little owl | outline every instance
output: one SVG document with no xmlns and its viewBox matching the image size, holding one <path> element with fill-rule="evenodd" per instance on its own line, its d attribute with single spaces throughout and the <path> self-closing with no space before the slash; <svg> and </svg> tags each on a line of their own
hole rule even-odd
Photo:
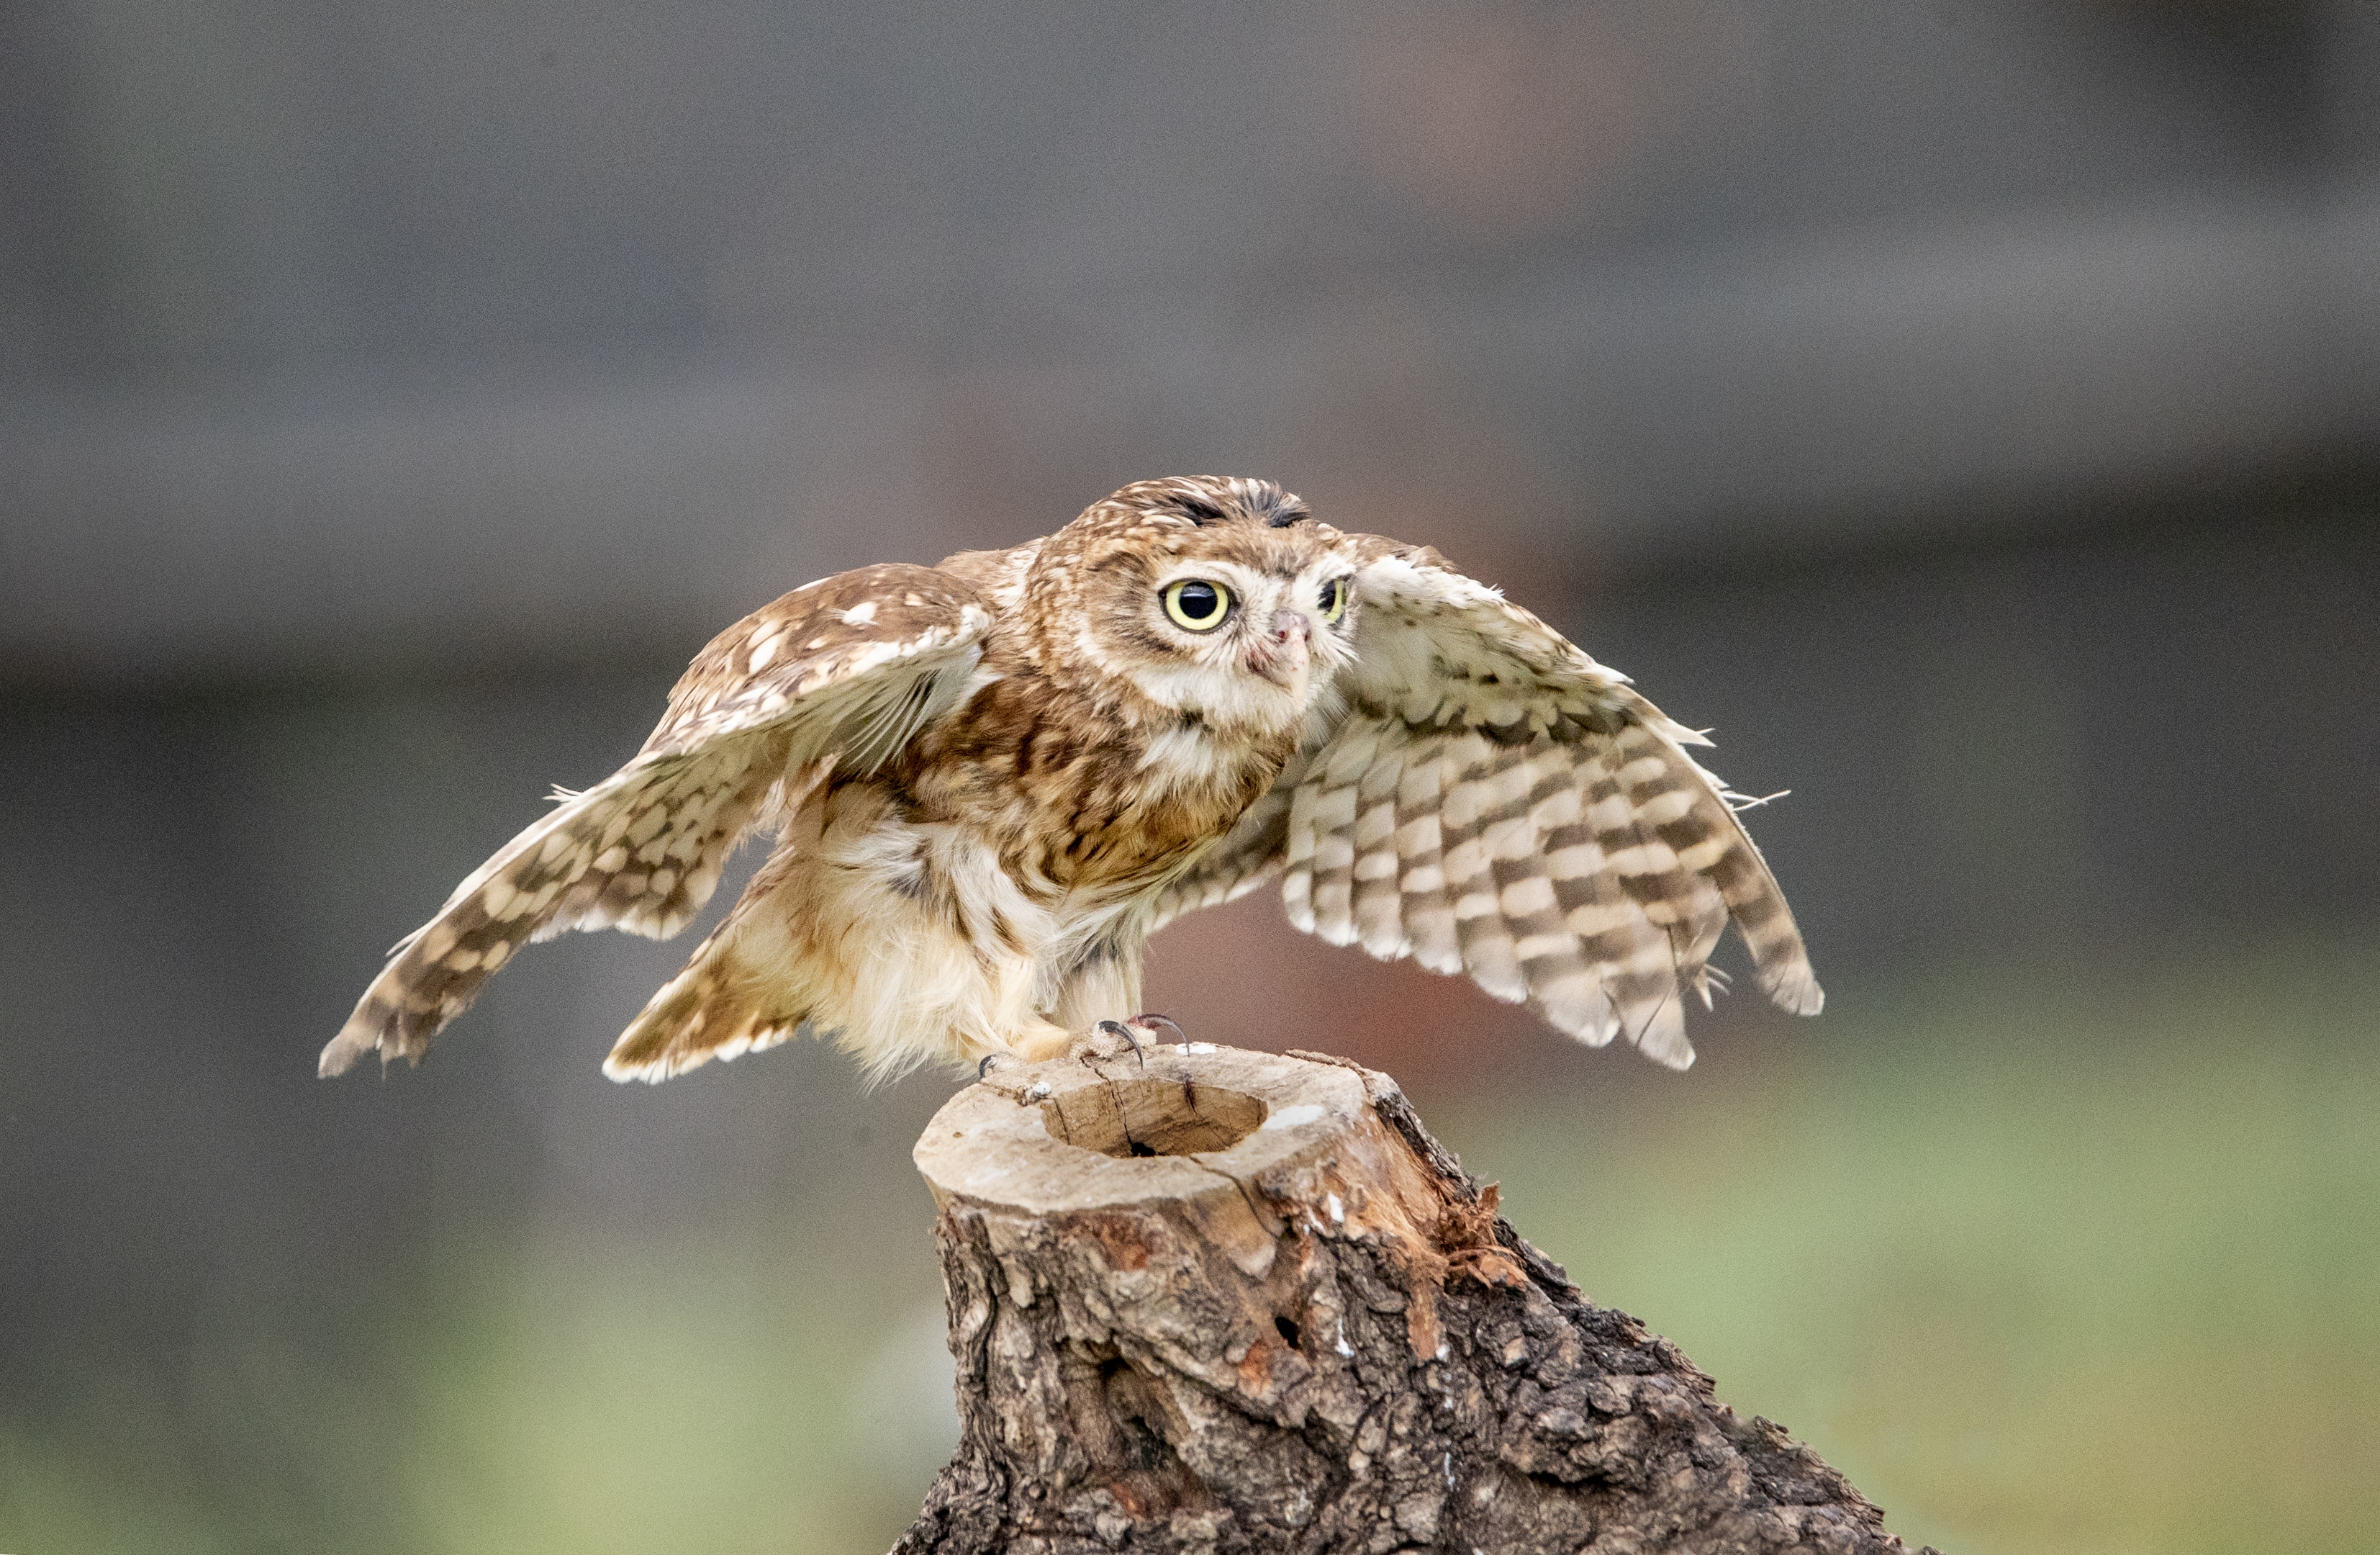
<svg viewBox="0 0 2380 1555">
<path fill-rule="evenodd" d="M 433 919 L 402 942 L 320 1060 L 327 1076 L 372 1051 L 413 1060 L 522 944 L 580 928 L 673 936 L 705 905 L 740 838 L 763 826 L 777 841 L 738 903 L 621 1036 L 603 1067 L 613 1078 L 658 1080 L 812 1030 L 831 1034 L 879 1075 L 930 1061 L 1047 1060 L 1139 1015 L 1143 943 L 1173 917 L 1280 880 L 1289 919 L 1302 930 L 1473 980 L 1593 1046 L 1622 1037 L 1659 1063 L 1689 1064 L 1681 990 L 1710 999 L 1709 955 L 1730 917 L 1748 943 L 1760 986 L 1785 1010 L 1815 1014 L 1822 998 L 1789 907 L 1718 783 L 1686 753 L 1704 741 L 1539 620 L 1424 548 L 1332 528 L 1269 481 L 1197 477 L 1129 485 L 1046 540 L 923 565 L 877 565 L 800 587 L 724 631 L 695 658 L 642 750 L 612 778 L 562 801 L 464 881 Z"/>
</svg>

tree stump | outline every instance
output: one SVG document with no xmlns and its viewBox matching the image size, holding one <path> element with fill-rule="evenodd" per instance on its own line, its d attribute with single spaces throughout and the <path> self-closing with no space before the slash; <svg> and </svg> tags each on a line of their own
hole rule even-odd
<svg viewBox="0 0 2380 1555">
<path fill-rule="evenodd" d="M 1175 1044 L 1114 1059 L 1004 1065 L 941 1108 L 914 1152 L 941 1209 L 937 1231 L 957 1375 L 963 1440 L 895 1552 L 1176 1552 L 1602 1551 L 1879 1551 L 1903 1549 L 1859 1491 L 1773 1423 L 1736 1416 L 1683 1354 L 1621 1312 L 1596 1306 L 1496 1212 L 1497 1199 L 1427 1134 L 1393 1080 L 1341 1060 Z"/>
</svg>

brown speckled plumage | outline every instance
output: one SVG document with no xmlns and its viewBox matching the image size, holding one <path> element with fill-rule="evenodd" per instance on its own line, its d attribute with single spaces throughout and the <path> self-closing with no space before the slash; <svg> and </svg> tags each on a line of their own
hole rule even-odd
<svg viewBox="0 0 2380 1555">
<path fill-rule="evenodd" d="M 463 882 L 436 917 L 403 942 L 321 1061 L 334 1075 L 369 1051 L 414 1059 L 522 943 L 576 928 L 675 934 L 711 894 L 727 852 L 756 824 L 776 832 L 775 849 L 731 913 L 622 1036 L 605 1067 L 614 1077 L 657 1079 L 814 1029 L 833 1032 L 877 1073 L 1003 1052 L 1050 1057 L 1099 1021 L 1136 1013 L 1142 942 L 1171 917 L 1280 878 L 1292 923 L 1333 942 L 1456 972 L 1595 1045 L 1622 1036 L 1665 1064 L 1688 1063 L 1681 990 L 1709 995 L 1708 956 L 1730 917 L 1746 937 L 1763 986 L 1785 1008 L 1814 1013 L 1821 1000 L 1790 912 L 1718 784 L 1684 753 L 1700 740 L 1541 622 L 1422 548 L 1330 528 L 1269 482 L 1196 477 L 1128 486 L 1047 540 L 923 566 L 880 565 L 805 585 L 729 628 L 696 657 L 644 748 L 617 775 L 561 803 Z M 1221 624 L 1194 631 L 1163 602 L 1170 589 L 1225 589 Z"/>
</svg>

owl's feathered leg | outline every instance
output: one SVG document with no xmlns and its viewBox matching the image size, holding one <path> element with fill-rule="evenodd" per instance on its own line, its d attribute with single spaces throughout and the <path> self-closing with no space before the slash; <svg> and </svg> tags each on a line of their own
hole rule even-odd
<svg viewBox="0 0 2380 1555">
<path fill-rule="evenodd" d="M 1017 1054 L 996 1052 L 985 1054 L 977 1066 L 977 1079 L 982 1080 L 1001 1060 L 1015 1055 L 1033 1063 L 1065 1056 L 1106 1058 L 1117 1055 L 1100 1050 L 1098 1039 L 1106 1036 L 1121 1037 L 1146 1068 L 1146 1049 L 1132 1028 L 1138 1027 L 1154 1035 L 1155 1025 L 1169 1026 L 1186 1045 L 1188 1038 L 1178 1024 L 1164 1015 L 1143 1014 L 1123 1021 L 1101 1019 L 1087 1033 L 1075 1033 L 1055 1026 L 1037 1042 L 1028 1038 L 1024 1051 Z"/>
<path fill-rule="evenodd" d="M 1144 1017 L 1127 1014 L 1137 1007 L 1141 994 L 1141 966 L 1138 946 L 1132 944 L 1084 959 L 1067 973 L 1052 997 L 1045 987 L 1038 995 L 1047 999 L 1046 1022 L 1038 1020 L 1021 1041 L 1011 1041 L 1012 1051 L 1035 1062 L 1062 1057 L 1121 1057 L 1121 1053 L 1104 1050 L 1117 1038 L 1138 1054 L 1143 1043 L 1130 1027 L 1147 1024 Z"/>
<path fill-rule="evenodd" d="M 1009 1053 L 1027 1063 L 1042 1063 L 1059 1059 L 1113 1058 L 1123 1055 L 1111 1043 L 1120 1039 L 1146 1067 L 1146 1049 L 1132 1027 L 1144 1024 L 1139 1016 L 1129 1022 L 1104 1017 L 1084 1031 L 1043 1023 L 1010 1040 Z M 993 1061 L 1004 1055 L 995 1052 L 978 1066 L 980 1078 Z"/>
<path fill-rule="evenodd" d="M 1045 1022 L 1037 1022 L 1031 1027 L 1009 1037 L 1007 1051 L 1026 1063 L 1043 1063 L 1075 1054 L 1089 1040 L 1091 1033 Z"/>
</svg>

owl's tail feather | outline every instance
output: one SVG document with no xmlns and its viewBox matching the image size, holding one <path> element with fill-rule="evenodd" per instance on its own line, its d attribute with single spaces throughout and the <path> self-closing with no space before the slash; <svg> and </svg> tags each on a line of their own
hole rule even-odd
<svg viewBox="0 0 2380 1555">
<path fill-rule="evenodd" d="M 752 979 L 737 976 L 733 941 L 737 919 L 733 915 L 698 948 L 686 967 L 660 990 L 621 1035 L 602 1068 L 613 1080 L 658 1083 L 713 1060 L 730 1061 L 747 1052 L 778 1045 L 795 1035 L 803 1016 L 782 1009 Z"/>
<path fill-rule="evenodd" d="M 730 849 L 753 822 L 781 769 L 760 749 L 731 747 L 694 755 L 641 759 L 595 787 L 568 798 L 510 842 L 460 884 L 434 917 L 403 941 L 321 1056 L 319 1074 L 341 1075 L 370 1051 L 418 1063 L 437 1031 L 468 1007 L 485 983 L 522 945 L 570 930 L 613 927 L 660 939 L 675 933 L 709 901 Z"/>
</svg>

